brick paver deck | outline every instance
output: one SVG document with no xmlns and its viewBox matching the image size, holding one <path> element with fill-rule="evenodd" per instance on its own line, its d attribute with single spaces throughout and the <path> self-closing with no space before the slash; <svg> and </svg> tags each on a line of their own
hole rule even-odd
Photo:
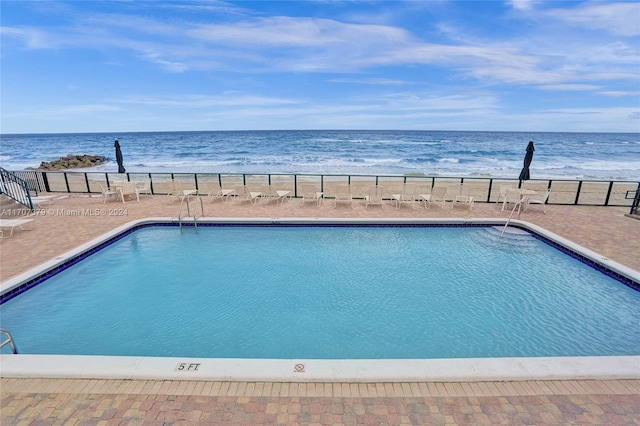
<svg viewBox="0 0 640 426">
<path fill-rule="evenodd" d="M 569 424 L 640 425 L 640 380 L 459 383 L 378 383 L 358 384 L 336 383 L 272 383 L 117 381 L 102 380 L 2 379 L 2 425 L 43 425 L 47 424 L 82 425 L 122 425 L 137 424 L 160 425 L 286 425 L 305 424 L 328 425 L 509 425 L 532 424 L 565 425 Z"/>
<path fill-rule="evenodd" d="M 573 424 L 640 425 L 640 380 L 489 382 L 465 383 L 275 383 L 53 379 L 23 379 L 1 378 L 0 421 L 2 425 L 29 425 L 204 424 L 347 424 L 351 425 L 446 424 Z M 17 230 L 13 237 L 3 240 L 0 246 L 1 281 L 5 280 L 49 260 L 126 222 L 137 218 L 177 216 L 178 205 L 161 196 L 145 197 L 139 202 L 102 204 L 101 199 L 73 194 L 42 211 L 27 231 Z M 635 270 L 640 270 L 640 221 L 624 217 L 625 208 L 572 206 L 549 206 L 546 213 L 524 213 L 521 217 Z M 360 203 L 336 208 L 329 201 L 319 208 L 313 203 L 300 208 L 298 200 L 291 200 L 280 206 L 275 204 L 239 205 L 234 202 L 205 204 L 205 215 L 220 217 L 370 217 L 374 218 L 419 217 L 508 217 L 496 205 L 477 204 L 471 212 L 465 209 L 445 210 L 433 206 L 430 210 L 373 206 L 366 210 Z M 2 218 L 14 217 L 20 212 L 3 210 Z"/>
</svg>

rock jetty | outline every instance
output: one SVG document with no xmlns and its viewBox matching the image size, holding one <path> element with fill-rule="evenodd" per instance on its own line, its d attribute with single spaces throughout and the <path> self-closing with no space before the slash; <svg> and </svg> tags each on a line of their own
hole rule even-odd
<svg viewBox="0 0 640 426">
<path fill-rule="evenodd" d="M 40 166 L 35 170 L 44 170 L 48 171 L 78 168 L 86 168 L 99 165 L 107 161 L 107 158 L 103 156 L 83 155 L 71 155 L 71 154 L 50 162 L 41 162 Z"/>
</svg>

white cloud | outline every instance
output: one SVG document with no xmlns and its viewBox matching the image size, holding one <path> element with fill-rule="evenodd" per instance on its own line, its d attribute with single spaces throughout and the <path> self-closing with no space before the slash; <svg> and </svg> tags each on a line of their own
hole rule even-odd
<svg viewBox="0 0 640 426">
<path fill-rule="evenodd" d="M 49 104 L 30 108 L 27 110 L 16 110 L 9 114 L 3 113 L 3 118 L 9 121 L 16 119 L 37 117 L 37 120 L 49 121 L 68 120 L 72 120 L 80 118 L 92 117 L 98 115 L 109 112 L 117 112 L 121 109 L 114 105 L 96 104 L 57 105 L 53 104 Z"/>
<path fill-rule="evenodd" d="M 534 1 L 532 0 L 509 0 L 507 3 L 514 9 L 521 11 L 528 11 L 532 9 L 533 7 Z"/>
<path fill-rule="evenodd" d="M 610 90 L 606 91 L 598 91 L 597 93 L 601 95 L 615 98 L 626 97 L 636 97 L 640 98 L 640 91 L 635 91 Z"/>
<path fill-rule="evenodd" d="M 541 90 L 560 91 L 593 91 L 599 89 L 600 87 L 595 85 L 581 84 L 557 84 L 553 85 L 542 85 L 538 86 Z"/>
<path fill-rule="evenodd" d="M 411 84 L 417 84 L 403 80 L 383 78 L 335 78 L 328 80 L 329 82 L 349 84 L 379 85 L 382 86 L 399 86 Z"/>
<path fill-rule="evenodd" d="M 274 5 L 254 11 L 243 8 L 243 3 L 205 2 L 123 2 L 121 7 L 78 7 L 72 1 L 61 5 L 65 19 L 49 20 L 47 25 L 1 27 L 3 64 L 17 52 L 37 59 L 41 49 L 52 49 L 50 57 L 71 58 L 81 65 L 57 80 L 56 87 L 73 87 L 78 104 L 76 115 L 93 114 L 92 105 L 101 96 L 108 108 L 94 111 L 118 115 L 121 110 L 136 111 L 121 119 L 131 123 L 136 113 L 148 123 L 158 111 L 172 121 L 170 111 L 176 111 L 175 122 L 210 124 L 213 119 L 222 126 L 243 126 L 252 113 L 263 120 L 249 122 L 254 128 L 299 123 L 303 128 L 321 122 L 332 128 L 331 122 L 363 127 L 419 127 L 430 120 L 453 129 L 471 125 L 501 130 L 508 122 L 497 117 L 511 116 L 504 96 L 522 89 L 530 96 L 549 97 L 548 92 L 559 91 L 565 100 L 575 94 L 595 106 L 599 101 L 627 103 L 638 95 L 640 54 L 640 3 L 578 2 L 561 3 L 515 0 L 494 8 L 504 14 L 495 18 L 496 30 L 487 22 L 469 23 L 467 13 L 449 15 L 458 7 L 447 2 L 403 3 L 404 14 L 388 7 L 355 7 L 351 4 L 336 4 L 342 13 L 314 18 L 307 16 L 267 16 L 266 9 L 288 10 Z M 76 70 L 97 65 L 110 72 L 120 80 L 109 88 L 122 87 L 132 96 L 99 92 L 100 80 L 88 100 L 79 98 L 93 82 L 85 75 L 78 77 Z M 574 116 L 598 115 L 612 121 L 599 120 L 597 124 L 613 130 L 630 128 L 622 118 L 634 113 L 595 108 Z M 521 106 L 542 129 L 552 113 L 565 118 L 571 115 L 562 111 L 541 112 L 532 106 Z M 424 26 L 406 18 L 411 7 L 429 9 Z M 34 108 L 34 112 L 49 120 L 56 107 Z M 556 129 L 580 129 L 577 125 L 558 119 Z M 62 105 L 58 117 L 74 114 L 74 109 Z M 120 13 L 101 13 L 94 10 L 116 10 Z M 2 117 L 15 114 L 16 107 Z M 140 78 L 139 87 L 130 83 Z M 458 116 L 460 125 L 452 126 Z"/>
<path fill-rule="evenodd" d="M 193 95 L 165 96 L 160 97 L 148 96 L 132 96 L 115 99 L 112 101 L 117 104 L 132 104 L 176 108 L 203 108 L 237 106 L 273 106 L 282 105 L 299 104 L 303 102 L 299 100 L 238 93 L 228 93 L 219 96 Z"/>
<path fill-rule="evenodd" d="M 0 35 L 3 39 L 10 38 L 20 40 L 25 44 L 27 48 L 32 49 L 49 48 L 54 47 L 51 41 L 46 33 L 35 28 L 13 27 L 0 27 Z"/>
<path fill-rule="evenodd" d="M 306 47 L 350 45 L 375 44 L 382 43 L 386 45 L 390 44 L 401 43 L 409 36 L 403 29 L 380 25 L 353 24 L 343 23 L 329 19 L 296 18 L 279 16 L 242 21 L 226 24 L 196 25 L 184 33 L 188 36 L 204 42 L 221 43 L 228 43 L 234 46 L 242 45 L 257 46 Z"/>
<path fill-rule="evenodd" d="M 222 69 L 253 73 L 260 72 L 315 72 L 352 73 L 377 67 L 413 65 L 445 67 L 450 69 L 453 77 L 465 77 L 491 83 L 522 84 L 576 84 L 598 65 L 613 73 L 623 75 L 624 69 L 615 70 L 615 66 L 634 65 L 638 60 L 638 48 L 621 42 L 612 43 L 602 42 L 598 45 L 578 46 L 570 41 L 559 43 L 551 36 L 535 33 L 529 38 L 506 40 L 482 40 L 465 31 L 448 28 L 448 36 L 454 40 L 451 44 L 433 43 L 419 39 L 404 29 L 395 26 L 345 23 L 336 20 L 278 16 L 263 18 L 239 18 L 229 23 L 209 24 L 181 21 L 161 21 L 147 17 L 116 14 L 98 14 L 90 17 L 78 16 L 79 24 L 73 27 L 43 30 L 27 29 L 4 29 L 5 33 L 23 38 L 30 48 L 59 48 L 63 46 L 97 49 L 114 47 L 133 51 L 142 59 L 173 73 L 181 73 L 191 70 L 211 70 Z M 557 9 L 541 12 L 560 20 L 575 22 L 591 22 L 590 26 L 601 25 L 596 17 L 608 17 L 609 26 L 624 22 L 619 28 L 638 28 L 640 24 L 631 25 L 628 16 L 637 17 L 640 5 L 626 4 L 590 4 L 569 10 Z M 530 2 L 516 2 L 513 7 L 530 8 Z M 220 2 L 211 7 L 224 7 Z"/>
<path fill-rule="evenodd" d="M 621 2 L 617 3 L 601 2 L 589 2 L 570 9 L 553 9 L 546 12 L 546 15 L 575 26 L 578 26 L 590 29 L 602 30 L 605 32 L 621 36 L 631 37 L 640 35 L 640 3 L 636 2 Z"/>
</svg>

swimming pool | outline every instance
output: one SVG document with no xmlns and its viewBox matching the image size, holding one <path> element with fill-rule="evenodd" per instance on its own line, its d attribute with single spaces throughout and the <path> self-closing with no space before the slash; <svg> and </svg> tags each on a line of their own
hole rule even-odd
<svg viewBox="0 0 640 426">
<path fill-rule="evenodd" d="M 546 239 L 526 233 L 501 238 L 496 230 L 487 226 L 433 227 L 422 224 L 337 226 L 303 227 L 271 223 L 257 226 L 144 227 L 126 232 L 82 261 L 3 304 L 3 327 L 10 329 L 22 353 L 104 355 L 128 357 L 218 358 L 239 359 L 372 360 L 407 359 L 632 356 L 640 354 L 640 292 L 556 250 Z"/>
</svg>

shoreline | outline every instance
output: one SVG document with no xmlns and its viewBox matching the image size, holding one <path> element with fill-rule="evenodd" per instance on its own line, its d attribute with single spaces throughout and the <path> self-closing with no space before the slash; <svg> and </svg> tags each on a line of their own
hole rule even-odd
<svg viewBox="0 0 640 426">
<path fill-rule="evenodd" d="M 327 172 L 317 171 L 285 171 L 281 170 L 269 171 L 262 170 L 245 172 L 196 169 L 190 170 L 182 168 L 178 171 L 172 168 L 163 169 L 151 168 L 145 168 L 130 170 L 125 161 L 126 174 L 131 176 L 152 174 L 163 175 L 169 174 L 188 175 L 243 175 L 262 176 L 269 175 L 336 176 L 358 176 L 363 177 L 372 176 L 389 177 L 458 178 L 471 179 L 518 180 L 517 174 L 503 174 L 475 173 L 461 174 L 457 172 L 447 173 L 428 173 L 417 170 L 394 173 L 364 173 L 360 171 L 353 171 L 339 170 Z M 551 180 L 576 182 L 581 181 L 606 182 L 640 182 L 640 175 L 636 178 L 624 178 L 613 176 L 586 176 L 542 174 L 538 173 L 532 168 L 532 176 L 530 181 L 547 181 Z M 31 172 L 62 173 L 84 173 L 117 174 L 117 166 L 115 161 L 108 158 L 106 162 L 97 166 L 55 170 L 45 170 L 32 167 L 19 169 L 8 166 L 2 166 L 7 170 L 20 173 Z"/>
</svg>

